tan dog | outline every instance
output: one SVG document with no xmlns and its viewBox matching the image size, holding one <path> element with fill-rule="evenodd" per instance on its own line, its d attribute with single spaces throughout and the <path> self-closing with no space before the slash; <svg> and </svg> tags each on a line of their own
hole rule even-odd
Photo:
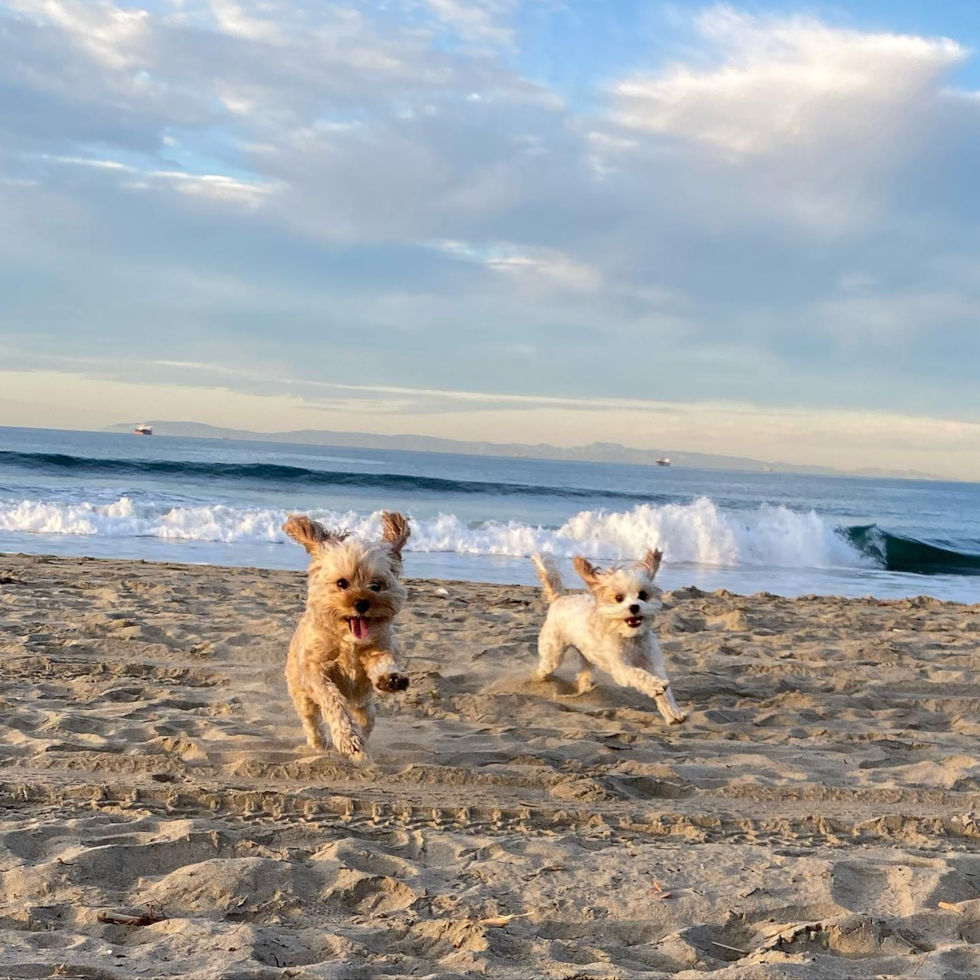
<svg viewBox="0 0 980 980">
<path fill-rule="evenodd" d="M 283 526 L 284 532 L 306 548 L 311 556 L 307 605 L 290 644 L 286 667 L 287 684 L 311 748 L 322 749 L 327 745 L 324 723 L 333 744 L 341 754 L 357 762 L 364 758 L 366 743 L 375 723 L 374 691 L 391 692 L 407 689 L 410 680 L 398 670 L 397 651 L 390 625 L 406 600 L 406 591 L 400 580 L 402 569 L 402 550 L 411 533 L 408 522 L 401 514 L 384 512 L 382 541 L 366 543 L 345 531 L 333 532 L 307 517 L 292 515 Z"/>
</svg>

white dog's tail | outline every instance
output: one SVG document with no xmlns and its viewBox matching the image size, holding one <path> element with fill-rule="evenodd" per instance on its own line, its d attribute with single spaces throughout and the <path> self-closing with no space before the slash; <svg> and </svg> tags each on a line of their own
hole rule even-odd
<svg viewBox="0 0 980 980">
<path fill-rule="evenodd" d="M 530 557 L 536 568 L 546 600 L 551 603 L 563 595 L 564 589 L 557 562 L 550 556 L 543 556 L 537 553 Z"/>
</svg>

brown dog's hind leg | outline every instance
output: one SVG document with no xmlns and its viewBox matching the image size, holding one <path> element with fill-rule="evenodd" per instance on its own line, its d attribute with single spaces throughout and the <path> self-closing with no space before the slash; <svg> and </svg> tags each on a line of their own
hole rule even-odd
<svg viewBox="0 0 980 980">
<path fill-rule="evenodd" d="M 373 700 L 363 704 L 352 704 L 350 707 L 353 718 L 360 726 L 364 732 L 365 738 L 369 738 L 375 725 L 377 710 Z"/>
<path fill-rule="evenodd" d="M 293 684 L 288 684 L 289 692 L 304 729 L 309 747 L 315 750 L 323 750 L 326 746 L 324 735 L 322 714 L 319 704 L 308 695 L 304 690 L 295 688 Z"/>
</svg>

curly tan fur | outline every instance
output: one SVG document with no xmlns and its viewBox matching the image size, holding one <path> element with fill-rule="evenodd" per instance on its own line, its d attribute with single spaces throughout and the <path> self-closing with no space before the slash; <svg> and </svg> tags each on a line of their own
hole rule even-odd
<svg viewBox="0 0 980 980">
<path fill-rule="evenodd" d="M 292 515 L 282 528 L 311 554 L 307 606 L 291 641 L 286 666 L 287 685 L 312 749 L 324 749 L 328 737 L 341 754 L 356 761 L 365 757 L 366 743 L 375 722 L 374 691 L 389 692 L 407 689 L 409 679 L 399 671 L 398 652 L 390 625 L 405 603 L 406 591 L 400 580 L 402 569 L 401 550 L 410 533 L 407 520 L 399 514 L 383 513 L 384 538 L 379 542 L 366 542 L 345 532 L 332 532 L 306 517 Z"/>
<path fill-rule="evenodd" d="M 398 512 L 382 512 L 383 540 L 388 543 L 389 548 L 395 560 L 401 564 L 402 558 L 402 551 L 411 534 L 408 520 Z"/>
<path fill-rule="evenodd" d="M 343 541 L 350 536 L 350 532 L 346 530 L 331 530 L 305 516 L 297 515 L 290 515 L 282 528 L 285 533 L 302 545 L 310 554 L 314 554 L 323 543 Z"/>
</svg>

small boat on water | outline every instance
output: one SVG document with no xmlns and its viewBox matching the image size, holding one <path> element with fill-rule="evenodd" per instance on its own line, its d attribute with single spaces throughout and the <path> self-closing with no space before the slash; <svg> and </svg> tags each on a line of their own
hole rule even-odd
<svg viewBox="0 0 980 980">
<path fill-rule="evenodd" d="M 655 461 L 655 465 L 668 467 L 672 464 L 669 458 L 663 457 L 665 458 L 660 458 Z"/>
<path fill-rule="evenodd" d="M 152 427 L 148 424 L 144 423 L 136 426 L 134 429 L 134 434 L 142 436 L 150 436 L 153 434 Z"/>
</svg>

